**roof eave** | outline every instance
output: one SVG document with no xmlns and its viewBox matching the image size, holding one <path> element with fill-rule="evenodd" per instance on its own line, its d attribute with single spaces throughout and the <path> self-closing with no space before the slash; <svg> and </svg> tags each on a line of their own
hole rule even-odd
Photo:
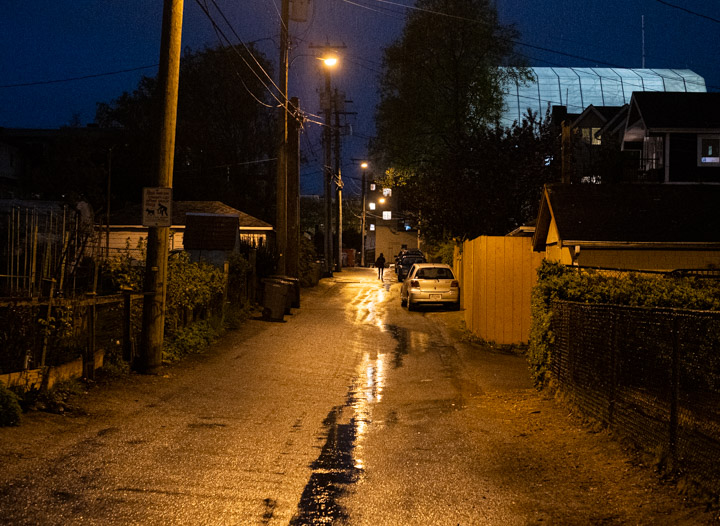
<svg viewBox="0 0 720 526">
<path fill-rule="evenodd" d="M 577 246 L 590 249 L 596 248 L 609 249 L 617 248 L 626 249 L 664 249 L 687 250 L 720 250 L 720 242 L 649 242 L 627 241 L 598 241 L 576 240 L 563 240 L 563 244 L 567 246 Z"/>
</svg>

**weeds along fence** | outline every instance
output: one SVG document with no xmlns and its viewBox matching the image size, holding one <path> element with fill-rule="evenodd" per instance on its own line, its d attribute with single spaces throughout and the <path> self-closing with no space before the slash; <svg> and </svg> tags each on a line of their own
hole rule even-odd
<svg viewBox="0 0 720 526">
<path fill-rule="evenodd" d="M 82 357 L 84 365 L 83 371 L 86 377 L 93 378 L 95 351 L 104 350 L 105 362 L 132 362 L 136 353 L 142 327 L 142 307 L 144 295 L 136 293 L 124 293 L 110 296 L 47 300 L 43 302 L 27 300 L 0 301 L 0 374 L 13 373 L 61 365 Z M 169 313 L 168 318 L 172 318 L 175 332 L 189 326 L 197 321 L 223 316 L 225 295 L 218 295 L 207 304 L 191 309 L 183 309 L 179 312 Z"/>
<path fill-rule="evenodd" d="M 720 495 L 720 312 L 616 306 L 557 301 L 552 304 L 551 329 L 555 337 L 549 366 L 560 390 L 578 408 L 634 442 L 637 446 L 655 455 L 661 466 L 673 472 L 685 473 L 711 494 Z"/>
</svg>

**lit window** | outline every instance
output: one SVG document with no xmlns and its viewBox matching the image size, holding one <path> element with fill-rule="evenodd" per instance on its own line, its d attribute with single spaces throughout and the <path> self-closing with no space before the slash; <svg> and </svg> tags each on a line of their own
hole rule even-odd
<svg viewBox="0 0 720 526">
<path fill-rule="evenodd" d="M 644 137 L 642 166 L 645 171 L 662 168 L 664 165 L 664 142 L 663 137 L 655 136 Z"/>
<path fill-rule="evenodd" d="M 376 204 L 374 202 L 370 202 L 369 205 L 368 204 L 370 210 L 375 210 L 376 208 Z"/>
<path fill-rule="evenodd" d="M 370 231 L 375 231 L 375 224 L 370 224 Z"/>
<path fill-rule="evenodd" d="M 391 211 L 383 211 L 383 220 L 392 220 Z"/>
<path fill-rule="evenodd" d="M 383 188 L 383 196 L 386 197 L 390 197 L 392 194 L 392 189 L 390 188 Z"/>
<path fill-rule="evenodd" d="M 371 183 L 370 185 L 370 189 L 371 191 L 375 191 L 376 189 L 376 185 L 375 183 Z"/>
<path fill-rule="evenodd" d="M 702 167 L 713 166 L 715 167 L 720 166 L 720 135 L 698 135 L 698 154 L 697 165 Z"/>
<path fill-rule="evenodd" d="M 600 145 L 602 140 L 596 138 L 595 134 L 601 129 L 598 127 L 594 127 L 590 128 L 581 128 L 581 133 L 583 142 L 594 145 Z"/>
</svg>

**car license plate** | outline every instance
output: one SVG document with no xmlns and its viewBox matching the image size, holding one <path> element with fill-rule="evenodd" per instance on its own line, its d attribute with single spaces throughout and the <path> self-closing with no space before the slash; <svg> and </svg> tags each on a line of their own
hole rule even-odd
<svg viewBox="0 0 720 526">
<path fill-rule="evenodd" d="M 441 299 L 442 295 L 440 294 L 430 294 L 430 299 Z"/>
</svg>

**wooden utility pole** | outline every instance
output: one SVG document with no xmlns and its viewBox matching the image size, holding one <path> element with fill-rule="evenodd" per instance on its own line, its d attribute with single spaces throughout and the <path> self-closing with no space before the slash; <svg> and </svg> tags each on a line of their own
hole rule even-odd
<svg viewBox="0 0 720 526">
<path fill-rule="evenodd" d="M 333 266 L 332 264 L 333 256 L 333 252 L 332 248 L 333 244 L 332 205 L 332 192 L 331 141 L 332 135 L 331 130 L 332 126 L 331 121 L 332 106 L 331 101 L 331 83 L 330 72 L 326 68 L 325 75 L 325 109 L 324 148 L 324 161 L 323 165 L 325 202 L 324 201 L 325 217 L 325 236 L 324 240 L 325 274 L 332 277 Z"/>
<path fill-rule="evenodd" d="M 339 92 L 337 88 L 335 88 L 333 103 L 335 114 L 334 144 L 335 166 L 335 174 L 337 178 L 336 184 L 337 186 L 337 212 L 336 219 L 337 241 L 337 254 L 336 271 L 340 272 L 342 269 L 342 223 L 343 219 L 342 214 L 342 194 L 343 186 L 341 170 L 341 154 L 340 131 L 340 114 L 342 107 L 341 96 L 344 100 L 344 93 Z"/>
<path fill-rule="evenodd" d="M 164 0 L 160 57 L 160 64 L 158 74 L 158 92 L 162 100 L 159 126 L 158 161 L 154 186 L 161 188 L 172 188 L 177 107 L 182 26 L 183 0 Z M 141 372 L 155 373 L 162 363 L 162 351 L 164 334 L 165 300 L 167 281 L 168 238 L 169 227 L 150 227 L 148 236 L 144 286 L 143 320 L 140 353 L 134 367 Z"/>
<path fill-rule="evenodd" d="M 324 272 L 326 276 L 332 276 L 333 268 L 333 236 L 332 203 L 332 125 L 331 118 L 333 105 L 332 99 L 330 67 L 334 65 L 325 60 L 325 89 L 320 101 L 324 111 L 325 126 L 323 135 L 324 151 L 324 160 L 323 164 L 325 205 L 324 221 L 325 225 L 324 248 L 325 267 Z M 336 46 L 326 45 L 311 45 L 310 48 L 321 49 L 325 52 L 345 48 L 345 44 Z"/>
<path fill-rule="evenodd" d="M 279 142 L 277 166 L 277 179 L 276 244 L 278 259 L 277 274 L 286 275 L 288 232 L 288 151 L 288 71 L 289 37 L 288 25 L 289 21 L 289 0 L 282 0 L 281 13 L 281 33 L 279 71 L 280 109 L 278 123 L 279 131 L 278 136 Z"/>
<path fill-rule="evenodd" d="M 289 119 L 288 128 L 287 167 L 287 244 L 286 272 L 289 277 L 299 278 L 299 254 L 300 232 L 300 183 L 299 179 L 300 167 L 300 159 L 299 136 L 301 123 L 299 109 L 299 101 L 297 97 L 293 97 L 289 103 L 293 111 L 293 117 Z"/>
</svg>

